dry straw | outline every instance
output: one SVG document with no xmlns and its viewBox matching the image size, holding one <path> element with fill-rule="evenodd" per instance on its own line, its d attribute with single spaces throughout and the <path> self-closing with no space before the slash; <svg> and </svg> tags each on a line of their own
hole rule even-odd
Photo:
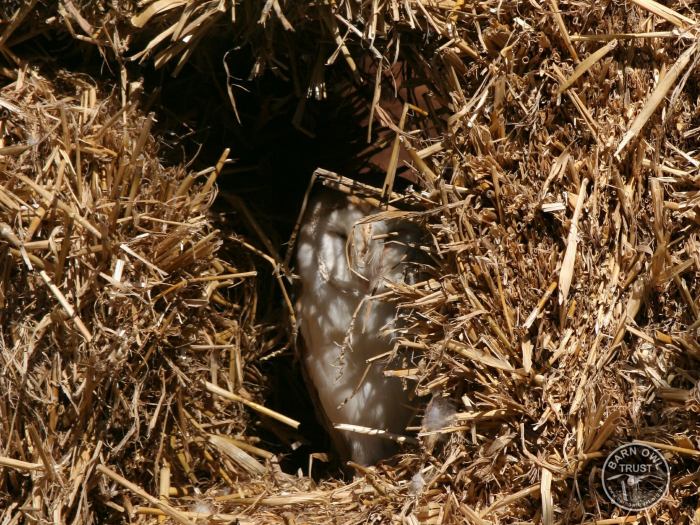
<svg viewBox="0 0 700 525">
<path fill-rule="evenodd" d="M 628 3 L 407 1 L 318 3 L 209 0 L 101 3 L 94 10 L 63 0 L 58 11 L 35 18 L 21 5 L 0 32 L 0 49 L 6 61 L 0 104 L 10 115 L 3 120 L 0 149 L 0 288 L 2 363 L 0 411 L 1 521 L 95 522 L 108 516 L 117 521 L 163 522 L 475 524 L 526 523 L 697 523 L 700 444 L 697 329 L 700 325 L 700 243 L 696 15 L 686 1 Z M 323 64 L 345 68 L 349 80 L 361 83 L 363 58 L 387 65 L 399 56 L 412 83 L 429 87 L 426 115 L 408 108 L 395 123 L 375 96 L 382 73 L 367 78 L 367 104 L 390 132 L 393 163 L 374 188 L 319 170 L 317 178 L 422 226 L 427 266 L 422 282 L 392 286 L 387 298 L 398 303 L 402 322 L 394 340 L 401 367 L 386 371 L 415 392 L 417 413 L 400 456 L 376 468 L 350 464 L 356 478 L 313 480 L 306 475 L 325 450 L 310 457 L 308 471 L 284 473 L 253 422 L 260 421 L 296 444 L 296 421 L 265 406 L 260 358 L 273 359 L 290 341 L 269 347 L 255 322 L 255 275 L 272 274 L 280 287 L 281 307 L 291 314 L 287 267 L 256 220 L 256 241 L 218 232 L 207 213 L 222 164 L 199 174 L 159 164 L 150 118 L 128 102 L 125 68 L 121 95 L 113 96 L 79 74 L 40 74 L 20 53 L 33 38 L 47 37 L 46 19 L 53 29 L 98 46 L 108 56 L 183 73 L 183 66 L 222 24 L 233 27 L 233 45 L 248 45 L 255 60 L 253 76 L 272 67 L 290 81 L 289 93 L 323 93 Z M 601 460 L 616 446 L 634 439 L 662 450 L 672 470 L 670 493 L 654 508 L 634 516 L 612 506 L 600 487 Z M 422 433 L 422 410 L 436 394 L 453 400 L 458 412 L 447 426 Z M 394 187 L 399 149 L 411 159 L 413 186 L 400 195 Z M 318 57 L 296 56 L 291 33 L 317 41 Z M 224 92 L 235 105 L 236 88 Z"/>
</svg>

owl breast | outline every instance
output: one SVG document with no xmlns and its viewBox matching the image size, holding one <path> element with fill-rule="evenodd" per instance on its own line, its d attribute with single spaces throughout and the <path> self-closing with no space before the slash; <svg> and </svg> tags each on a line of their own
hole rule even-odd
<svg viewBox="0 0 700 525">
<path fill-rule="evenodd" d="M 366 219 L 378 211 L 357 200 L 331 190 L 321 190 L 312 201 L 302 222 L 297 245 L 297 269 L 301 282 L 301 288 L 297 301 L 297 311 L 302 339 L 302 361 L 310 387 L 317 395 L 318 403 L 334 443 L 342 457 L 364 465 L 371 464 L 394 453 L 395 445 L 384 438 L 334 429 L 333 425 L 344 423 L 402 434 L 412 413 L 407 392 L 399 379 L 384 376 L 387 358 L 371 359 L 388 353 L 393 348 L 392 333 L 396 326 L 396 305 L 372 297 L 386 291 L 387 283 L 404 281 L 411 276 L 414 250 L 406 244 L 416 239 L 415 231 L 398 221 L 375 221 Z"/>
</svg>

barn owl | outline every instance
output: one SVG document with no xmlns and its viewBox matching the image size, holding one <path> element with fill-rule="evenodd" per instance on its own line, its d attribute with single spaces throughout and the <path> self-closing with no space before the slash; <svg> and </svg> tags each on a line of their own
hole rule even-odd
<svg viewBox="0 0 700 525">
<path fill-rule="evenodd" d="M 387 282 L 406 282 L 413 275 L 412 255 L 415 250 L 407 245 L 416 240 L 416 230 L 404 220 L 372 221 L 369 217 L 379 211 L 360 199 L 331 190 L 323 189 L 312 199 L 302 220 L 298 241 L 296 261 L 302 287 L 296 305 L 302 339 L 302 359 L 307 382 L 316 396 L 333 441 L 341 457 L 363 465 L 370 465 L 392 454 L 397 446 L 386 438 L 333 429 L 333 424 L 344 423 L 404 434 L 412 412 L 407 392 L 399 379 L 385 376 L 383 372 L 387 364 L 387 356 L 371 362 L 367 360 L 386 354 L 393 348 L 392 332 L 395 327 L 396 305 L 371 297 L 387 290 Z"/>
</svg>

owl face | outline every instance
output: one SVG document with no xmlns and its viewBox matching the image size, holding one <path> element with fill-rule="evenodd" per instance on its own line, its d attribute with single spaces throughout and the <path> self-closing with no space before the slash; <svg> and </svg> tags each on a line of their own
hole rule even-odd
<svg viewBox="0 0 700 525">
<path fill-rule="evenodd" d="M 334 430 L 331 425 L 345 423 L 398 433 L 403 433 L 411 413 L 407 395 L 399 379 L 385 377 L 383 373 L 387 361 L 369 361 L 392 350 L 391 332 L 395 328 L 396 306 L 373 297 L 385 290 L 388 283 L 406 281 L 415 252 L 409 245 L 416 235 L 405 222 L 374 220 L 377 210 L 360 201 L 327 189 L 316 194 L 302 222 L 297 247 L 297 270 L 300 276 L 301 290 L 297 302 L 297 309 L 303 341 L 303 361 L 310 388 L 318 394 L 319 407 L 337 446 L 346 457 L 362 464 L 370 464 L 390 453 L 392 444 L 381 438 Z"/>
</svg>

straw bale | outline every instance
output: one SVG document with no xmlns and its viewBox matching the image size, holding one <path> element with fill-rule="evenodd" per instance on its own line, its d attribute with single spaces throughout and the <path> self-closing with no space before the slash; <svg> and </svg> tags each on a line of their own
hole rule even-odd
<svg viewBox="0 0 700 525">
<path fill-rule="evenodd" d="M 219 23 L 241 28 L 234 45 L 249 45 L 257 64 L 251 75 L 286 65 L 307 94 L 323 93 L 323 65 L 339 60 L 357 82 L 362 60 L 403 61 L 410 81 L 430 87 L 430 112 L 406 111 L 401 123 L 379 110 L 379 121 L 411 155 L 413 187 L 392 195 L 382 181 L 362 191 L 376 202 L 389 195 L 391 208 L 424 229 L 432 268 L 423 283 L 391 287 L 404 328 L 395 343 L 405 368 L 389 371 L 415 390 L 418 418 L 407 434 L 420 441 L 389 462 L 372 468 L 353 465 L 357 478 L 322 480 L 281 473 L 276 457 L 259 448 L 250 418 L 263 416 L 293 427 L 285 414 L 266 414 L 257 360 L 270 353 L 249 317 L 254 289 L 248 273 L 275 270 L 282 294 L 284 265 L 238 237 L 232 244 L 250 250 L 249 258 L 225 247 L 205 214 L 214 188 L 178 169 L 159 166 L 147 130 L 148 117 L 129 110 L 110 122 L 119 109 L 81 77 L 66 75 L 50 82 L 28 68 L 0 96 L 19 111 L 4 136 L 0 198 L 4 263 L 2 282 L 4 368 L 1 413 L 6 517 L 60 515 L 88 521 L 99 513 L 187 523 L 199 518 L 240 523 L 698 523 L 700 305 L 698 186 L 698 15 L 687 2 L 638 0 L 631 3 L 455 1 L 338 2 L 325 4 L 167 0 L 127 6 L 81 21 L 69 8 L 59 21 L 74 20 L 98 44 L 125 56 L 98 18 L 130 22 L 134 34 L 150 35 L 133 58 L 177 72 Z M 673 473 L 669 494 L 653 509 L 631 516 L 609 503 L 599 485 L 603 457 L 618 445 L 636 439 L 663 451 Z M 294 33 L 319 43 L 319 53 L 299 68 L 282 34 Z M 420 424 L 430 401 L 442 397 L 457 409 L 442 428 Z M 201 277 L 227 272 L 232 292 L 221 298 Z M 319 177 L 337 186 L 360 188 L 320 170 Z"/>
<path fill-rule="evenodd" d="M 165 167 L 159 162 L 157 143 L 150 133 L 154 115 L 143 115 L 131 106 L 121 108 L 118 97 L 81 75 L 53 71 L 51 80 L 36 70 L 23 67 L 17 81 L 0 88 L 0 103 L 4 109 L 0 155 L 0 248 L 1 266 L 0 298 L 2 365 L 1 389 L 2 463 L 7 468 L 0 480 L 4 520 L 25 515 L 37 520 L 55 516 L 87 523 L 106 510 L 116 486 L 94 476 L 106 468 L 143 482 L 143 471 L 157 472 L 162 464 L 175 464 L 173 484 L 182 477 L 195 481 L 203 464 L 234 477 L 251 471 L 259 474 L 263 467 L 245 451 L 247 439 L 241 435 L 248 421 L 243 405 L 212 397 L 204 381 L 216 381 L 226 393 L 246 380 L 247 373 L 228 366 L 230 359 L 242 359 L 255 335 L 249 317 L 255 288 L 246 282 L 255 277 L 255 269 L 245 257 L 218 258 L 223 236 L 213 225 L 208 210 L 216 194 L 214 182 L 221 166 L 191 174 L 181 167 Z M 255 391 L 236 390 L 252 405 Z M 157 487 L 152 477 L 143 490 Z M 240 445 L 223 440 L 240 436 Z M 226 355 L 226 367 L 218 360 Z"/>
</svg>

